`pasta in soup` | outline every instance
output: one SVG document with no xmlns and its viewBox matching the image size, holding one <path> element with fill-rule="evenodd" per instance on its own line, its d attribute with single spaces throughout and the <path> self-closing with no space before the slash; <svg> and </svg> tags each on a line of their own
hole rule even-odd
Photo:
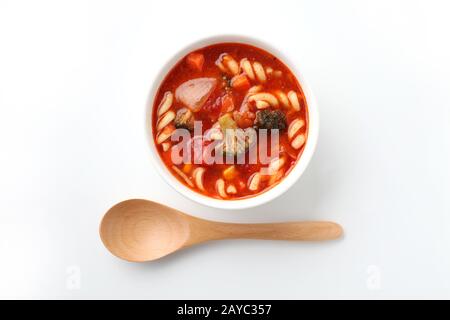
<svg viewBox="0 0 450 320">
<path fill-rule="evenodd" d="M 259 48 L 241 43 L 219 43 L 199 49 L 183 57 L 169 72 L 160 85 L 154 101 L 152 117 L 153 136 L 159 155 L 169 171 L 182 183 L 190 189 L 210 197 L 229 200 L 235 200 L 254 196 L 266 191 L 276 185 L 287 175 L 300 158 L 307 140 L 308 126 L 308 113 L 306 101 L 300 85 L 293 73 L 277 57 Z"/>
</svg>

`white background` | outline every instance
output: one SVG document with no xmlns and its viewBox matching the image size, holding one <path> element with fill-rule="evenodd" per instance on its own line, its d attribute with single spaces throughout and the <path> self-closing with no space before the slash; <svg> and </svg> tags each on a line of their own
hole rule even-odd
<svg viewBox="0 0 450 320">
<path fill-rule="evenodd" d="M 450 85 L 449 4 L 445 1 L 148 1 L 0 1 L 0 298 L 427 298 L 450 298 Z M 266 206 L 244 211 L 230 212 L 205 208 L 179 196 L 158 176 L 150 161 L 144 126 L 144 105 L 154 76 L 170 56 L 189 43 L 202 37 L 227 33 L 257 37 L 292 55 L 317 96 L 321 115 L 321 129 L 317 152 L 303 177 L 289 192 Z M 137 197 L 152 199 L 204 218 L 226 221 L 257 222 L 314 219 L 335 220 L 344 226 L 346 234 L 341 241 L 320 244 L 259 241 L 232 241 L 202 245 L 149 264 L 129 264 L 110 255 L 99 240 L 98 227 L 103 213 L 117 201 Z"/>
</svg>

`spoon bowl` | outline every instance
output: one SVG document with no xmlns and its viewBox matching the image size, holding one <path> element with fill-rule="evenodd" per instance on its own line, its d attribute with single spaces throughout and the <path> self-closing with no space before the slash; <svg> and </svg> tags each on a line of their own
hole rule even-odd
<svg viewBox="0 0 450 320">
<path fill-rule="evenodd" d="M 295 222 L 277 223 L 243 224 L 214 222 L 193 217 L 171 208 L 155 202 L 139 199 L 133 199 L 121 202 L 109 209 L 103 218 L 100 227 L 100 236 L 107 249 L 114 255 L 127 261 L 140 262 L 155 260 L 181 249 L 204 241 L 237 238 L 283 240 L 305 240 L 310 241 L 338 239 L 342 233 L 342 229 L 338 224 L 331 222 Z"/>
<path fill-rule="evenodd" d="M 143 261 L 156 259 L 173 252 L 182 247 L 189 238 L 190 230 L 188 222 L 183 216 L 175 210 L 163 205 L 156 203 L 143 200 L 128 200 L 117 204 L 110 209 L 105 215 L 102 221 L 100 231 L 101 238 L 106 247 L 114 254 L 119 257 L 132 261 Z"/>
</svg>

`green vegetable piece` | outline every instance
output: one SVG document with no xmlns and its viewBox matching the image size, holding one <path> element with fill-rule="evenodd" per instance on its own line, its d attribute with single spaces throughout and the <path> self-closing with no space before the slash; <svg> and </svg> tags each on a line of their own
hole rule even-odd
<svg viewBox="0 0 450 320">
<path fill-rule="evenodd" d="M 237 129 L 238 127 L 235 121 L 230 113 L 227 113 L 219 118 L 218 121 L 222 130 L 224 131 L 228 129 Z"/>
</svg>

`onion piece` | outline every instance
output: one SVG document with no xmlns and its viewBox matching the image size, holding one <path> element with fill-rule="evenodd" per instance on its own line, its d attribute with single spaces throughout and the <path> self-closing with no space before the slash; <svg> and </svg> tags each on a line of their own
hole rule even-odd
<svg viewBox="0 0 450 320">
<path fill-rule="evenodd" d="M 172 105 L 173 101 L 173 95 L 170 91 L 166 91 L 162 99 L 159 106 L 158 107 L 158 111 L 157 113 L 158 117 L 162 115 L 167 111 L 169 110 Z"/>
<path fill-rule="evenodd" d="M 298 119 L 293 120 L 289 126 L 288 129 L 288 138 L 291 139 L 295 136 L 298 131 L 304 126 L 305 122 L 301 119 L 297 118 Z"/>
<path fill-rule="evenodd" d="M 287 95 L 292 107 L 297 111 L 301 110 L 300 109 L 300 105 L 297 94 L 295 91 L 289 91 Z"/>
<path fill-rule="evenodd" d="M 295 149 L 300 149 L 303 145 L 305 143 L 306 139 L 304 134 L 300 134 L 291 142 L 291 146 Z"/>
<path fill-rule="evenodd" d="M 249 179 L 248 186 L 249 190 L 253 191 L 257 191 L 259 188 L 259 186 L 261 178 L 261 174 L 259 172 L 255 172 Z"/>
<path fill-rule="evenodd" d="M 190 187 L 194 187 L 194 185 L 193 183 L 185 173 L 175 166 L 172 166 L 172 168 L 179 176 L 183 178 L 183 179 Z"/>
<path fill-rule="evenodd" d="M 196 185 L 200 190 L 205 191 L 205 189 L 203 183 L 203 176 L 206 170 L 206 169 L 202 167 L 195 168 L 192 174 L 193 177 Z"/>
<path fill-rule="evenodd" d="M 187 107 L 193 112 L 198 112 L 202 107 L 209 97 L 214 90 L 217 84 L 217 80 L 214 78 L 196 78 L 184 82 L 180 85 L 179 85 L 175 91 L 175 98 L 180 102 Z"/>
<path fill-rule="evenodd" d="M 216 182 L 216 189 L 220 197 L 225 198 L 228 196 L 225 190 L 225 183 L 223 179 L 218 179 Z"/>
</svg>

